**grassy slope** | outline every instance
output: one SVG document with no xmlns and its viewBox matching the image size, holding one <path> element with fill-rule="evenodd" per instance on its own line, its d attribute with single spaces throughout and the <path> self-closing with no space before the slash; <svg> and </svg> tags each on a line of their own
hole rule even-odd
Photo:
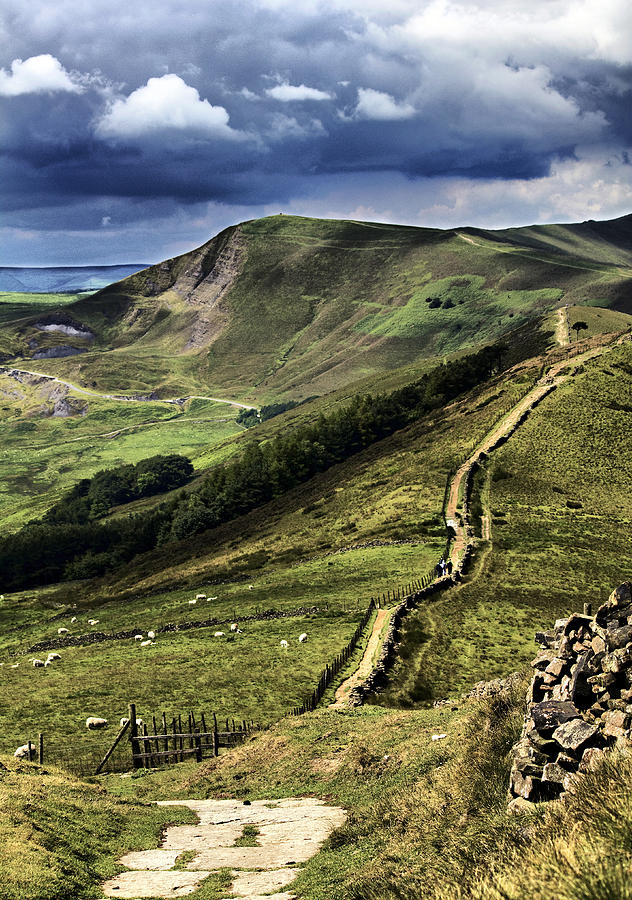
<svg viewBox="0 0 632 900">
<path fill-rule="evenodd" d="M 481 554 L 475 579 L 407 621 L 402 660 L 382 702 L 403 704 L 456 694 L 477 679 L 495 677 L 528 660 L 532 652 L 531 633 L 588 601 L 598 603 L 625 575 L 629 554 L 631 474 L 626 461 L 632 451 L 632 345 L 628 343 L 585 365 L 584 369 L 542 403 L 506 445 L 494 454 L 489 465 L 493 545 Z"/>
<path fill-rule="evenodd" d="M 81 900 L 100 897 L 99 883 L 117 872 L 116 859 L 126 851 L 155 847 L 161 830 L 167 823 L 187 823 L 195 820 L 187 809 L 165 809 L 114 798 L 98 786 L 78 782 L 57 770 L 3 758 L 0 770 L 0 873 L 0 899 L 11 900 L 19 897 L 23 900 Z"/>
<path fill-rule="evenodd" d="M 212 328 L 199 349 L 184 350 L 196 317 L 203 308 L 204 281 L 186 302 L 173 285 L 193 267 L 199 276 L 207 273 L 234 229 L 230 229 L 194 252 L 149 269 L 72 306 L 71 313 L 98 332 L 97 351 L 67 360 L 45 360 L 46 372 L 69 371 L 79 380 L 96 380 L 101 386 L 182 391 L 203 384 L 230 395 L 256 397 L 261 403 L 286 395 L 297 399 L 326 392 L 363 377 L 490 340 L 531 317 L 563 303 L 595 303 L 627 310 L 630 274 L 625 223 L 559 247 L 550 239 L 534 242 L 530 229 L 500 233 L 469 230 L 469 234 L 407 227 L 277 216 L 241 224 L 238 230 L 244 248 L 240 273 L 212 310 Z"/>
<path fill-rule="evenodd" d="M 75 734 L 88 749 L 105 744 L 102 734 L 87 735 L 82 723 L 88 714 L 105 714 L 108 719 L 118 720 L 130 699 L 142 701 L 142 712 L 184 711 L 199 698 L 218 712 L 268 722 L 290 708 L 314 683 L 320 670 L 348 639 L 371 596 L 426 573 L 443 550 L 444 534 L 440 513 L 447 469 L 477 436 L 482 437 L 514 397 L 523 393 L 536 371 L 524 370 L 485 386 L 467 408 L 464 402 L 411 426 L 266 507 L 225 526 L 169 548 L 169 555 L 162 548 L 115 577 L 94 585 L 63 585 L 55 594 L 31 592 L 6 599 L 0 607 L 0 621 L 5 627 L 0 649 L 5 680 L 19 701 L 20 715 L 9 714 L 3 725 L 7 751 L 41 729 L 60 744 Z M 144 653 L 130 641 L 62 651 L 63 661 L 55 668 L 34 671 L 28 663 L 27 649 L 39 640 L 52 638 L 62 624 L 78 634 L 88 632 L 87 618 L 98 618 L 98 630 L 151 629 L 167 622 L 248 614 L 257 609 L 293 609 L 300 605 L 317 606 L 324 612 L 307 624 L 297 619 L 244 628 L 244 637 L 234 644 L 211 640 L 213 629 L 159 637 L 158 646 Z M 304 629 L 311 637 L 296 661 L 294 647 L 285 657 L 277 650 L 282 637 L 294 638 Z M 191 608 L 187 600 L 200 588 L 218 600 Z M 66 706 L 51 701 L 51 692 L 70 696 Z M 268 664 L 270 676 L 253 679 Z M 154 679 L 165 666 L 158 691 Z M 80 618 L 75 626 L 68 621 L 73 614 Z M 20 667 L 10 669 L 16 653 Z M 203 690 L 198 683 L 196 671 L 204 680 Z M 342 554 L 333 551 L 356 546 Z"/>
</svg>

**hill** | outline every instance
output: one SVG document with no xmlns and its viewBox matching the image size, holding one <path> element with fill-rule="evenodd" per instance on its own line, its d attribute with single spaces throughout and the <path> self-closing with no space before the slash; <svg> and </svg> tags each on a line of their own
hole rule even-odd
<svg viewBox="0 0 632 900">
<path fill-rule="evenodd" d="M 358 379 L 434 357 L 448 355 L 495 339 L 564 304 L 604 306 L 624 312 L 632 311 L 629 288 L 632 262 L 629 237 L 630 217 L 611 222 L 572 226 L 542 226 L 498 232 L 469 229 L 447 231 L 370 223 L 275 216 L 230 227 L 200 248 L 147 269 L 50 314 L 50 320 L 91 331 L 95 344 L 78 358 L 64 362 L 64 370 L 77 379 L 94 380 L 102 387 L 184 391 L 200 385 L 238 397 L 255 398 L 261 403 L 289 397 L 296 400 L 326 393 Z M 16 352 L 29 357 L 28 342 L 37 339 L 39 350 L 47 346 L 32 320 L 13 329 Z M 49 361 L 46 371 L 60 372 L 60 363 Z"/>
</svg>

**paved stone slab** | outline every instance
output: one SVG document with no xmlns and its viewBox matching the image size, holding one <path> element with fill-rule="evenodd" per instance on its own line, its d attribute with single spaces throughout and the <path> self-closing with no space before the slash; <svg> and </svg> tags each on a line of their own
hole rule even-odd
<svg viewBox="0 0 632 900">
<path fill-rule="evenodd" d="M 261 872 L 240 873 L 234 878 L 229 891 L 237 896 L 251 898 L 257 895 L 266 894 L 287 886 L 297 877 L 300 869 L 292 868 L 285 868 L 281 869 Z"/>
<path fill-rule="evenodd" d="M 179 851 L 205 849 L 217 847 L 232 847 L 237 839 L 241 836 L 244 826 L 240 823 L 224 823 L 226 824 L 173 826 L 168 829 L 162 845 L 164 849 L 175 850 Z"/>
<path fill-rule="evenodd" d="M 249 895 L 247 900 L 296 900 L 296 895 L 290 892 L 278 892 L 278 893 L 263 895 L 258 894 L 256 895 Z M 233 898 L 225 898 L 225 900 L 233 900 Z"/>
<path fill-rule="evenodd" d="M 154 849 L 150 850 L 131 852 L 120 858 L 119 862 L 126 867 L 133 870 L 167 870 L 173 867 L 178 856 L 182 851 L 178 849 Z"/>
<path fill-rule="evenodd" d="M 274 869 L 306 861 L 318 851 L 320 844 L 305 842 L 298 844 L 286 842 L 281 845 L 271 845 L 267 847 L 241 847 L 221 848 L 205 851 L 200 851 L 194 860 L 187 865 L 187 869 L 194 870 L 213 870 L 225 867 L 236 869 Z"/>
<path fill-rule="evenodd" d="M 111 879 L 102 886 L 105 897 L 132 898 L 157 897 L 181 897 L 192 893 L 199 885 L 202 880 L 208 876 L 211 872 L 159 871 L 125 872 Z"/>
</svg>

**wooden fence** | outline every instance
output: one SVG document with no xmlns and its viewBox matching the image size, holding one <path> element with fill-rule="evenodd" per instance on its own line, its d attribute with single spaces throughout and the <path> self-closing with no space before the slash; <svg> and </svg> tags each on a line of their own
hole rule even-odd
<svg viewBox="0 0 632 900">
<path fill-rule="evenodd" d="M 133 768 L 154 768 L 161 765 L 177 763 L 194 756 L 199 763 L 204 757 L 218 756 L 220 748 L 231 748 L 246 739 L 255 727 L 252 722 L 225 719 L 225 728 L 220 727 L 216 714 L 212 713 L 208 725 L 204 713 L 199 714 L 197 721 L 194 712 L 188 712 L 184 721 L 182 715 L 174 716 L 168 724 L 166 714 L 162 713 L 159 727 L 156 717 L 152 716 L 153 730 L 150 731 L 146 722 L 138 723 L 135 703 L 130 703 L 129 716 L 97 768 L 95 775 L 100 773 L 125 735 L 131 746 L 131 760 Z"/>
</svg>

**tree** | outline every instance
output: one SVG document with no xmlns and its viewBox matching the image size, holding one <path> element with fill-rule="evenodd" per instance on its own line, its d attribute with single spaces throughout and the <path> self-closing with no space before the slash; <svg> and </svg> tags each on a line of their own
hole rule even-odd
<svg viewBox="0 0 632 900">
<path fill-rule="evenodd" d="M 576 342 L 578 339 L 579 331 L 588 330 L 588 324 L 584 321 L 578 320 L 571 326 L 576 332 Z"/>
</svg>

